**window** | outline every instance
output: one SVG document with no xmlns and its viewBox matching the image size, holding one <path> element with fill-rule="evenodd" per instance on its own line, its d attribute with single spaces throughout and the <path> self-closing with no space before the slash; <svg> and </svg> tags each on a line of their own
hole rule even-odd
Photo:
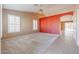
<svg viewBox="0 0 79 59">
<path fill-rule="evenodd" d="M 16 32 L 20 32 L 20 16 L 10 15 L 8 15 L 8 31 L 9 33 Z"/>
<path fill-rule="evenodd" d="M 37 20 L 33 20 L 33 30 L 37 30 L 38 28 L 38 24 L 37 23 L 38 21 Z"/>
</svg>

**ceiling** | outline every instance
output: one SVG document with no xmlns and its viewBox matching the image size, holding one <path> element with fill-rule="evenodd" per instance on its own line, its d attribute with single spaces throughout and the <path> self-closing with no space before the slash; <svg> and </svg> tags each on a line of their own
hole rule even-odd
<svg viewBox="0 0 79 59">
<path fill-rule="evenodd" d="M 39 8 L 40 7 L 35 6 L 32 4 L 5 4 L 4 3 L 3 8 L 8 9 L 16 10 L 18 11 L 31 12 L 38 12 Z"/>
<path fill-rule="evenodd" d="M 42 8 L 45 15 L 50 15 L 57 12 L 57 11 L 61 12 L 61 10 L 66 10 L 74 8 L 75 5 L 71 4 L 43 4 L 42 7 L 41 7 L 37 4 L 5 4 L 4 3 L 3 8 L 8 9 L 10 9 L 19 11 L 30 12 L 39 13 L 37 12 L 41 9 L 40 8 Z"/>
</svg>

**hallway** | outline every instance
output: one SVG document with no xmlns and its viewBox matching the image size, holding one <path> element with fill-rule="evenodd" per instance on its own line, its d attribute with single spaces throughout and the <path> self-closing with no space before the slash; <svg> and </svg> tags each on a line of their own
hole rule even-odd
<svg viewBox="0 0 79 59">
<path fill-rule="evenodd" d="M 52 53 L 60 54 L 64 53 L 62 54 L 75 54 L 79 53 L 79 48 L 76 44 L 75 39 L 74 41 L 73 31 L 68 31 L 66 30 L 64 35 L 60 35 L 62 36 L 53 43 L 52 44 L 46 51 L 45 53 L 49 54 L 47 53 L 51 54 L 49 53 L 53 54 Z"/>
</svg>

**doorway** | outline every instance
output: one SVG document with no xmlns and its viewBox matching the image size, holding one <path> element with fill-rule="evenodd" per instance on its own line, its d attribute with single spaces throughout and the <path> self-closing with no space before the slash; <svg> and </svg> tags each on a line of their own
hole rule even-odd
<svg viewBox="0 0 79 59">
<path fill-rule="evenodd" d="M 73 34 L 73 22 L 65 22 L 64 34 L 67 35 Z"/>
<path fill-rule="evenodd" d="M 61 22 L 61 30 L 62 36 L 65 37 L 63 38 L 67 40 L 68 39 L 72 39 L 73 37 L 73 21 L 63 21 L 65 22 Z"/>
</svg>

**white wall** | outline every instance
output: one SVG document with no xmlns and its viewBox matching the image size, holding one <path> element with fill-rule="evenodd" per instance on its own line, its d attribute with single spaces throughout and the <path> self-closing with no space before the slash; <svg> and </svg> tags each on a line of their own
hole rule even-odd
<svg viewBox="0 0 79 59">
<path fill-rule="evenodd" d="M 2 35 L 2 25 L 1 14 L 1 4 L 0 7 L 0 39 Z"/>
<path fill-rule="evenodd" d="M 77 37 L 76 35 L 77 39 L 77 43 L 79 46 L 79 9 L 77 9 L 77 15 L 76 13 L 77 17 L 77 21 L 76 19 L 77 23 L 76 21 L 77 29 L 77 33 L 76 31 Z"/>
<path fill-rule="evenodd" d="M 60 21 L 73 21 L 72 16 L 73 15 L 64 15 L 66 16 L 62 16 Z"/>
<path fill-rule="evenodd" d="M 76 27 L 77 29 L 76 21 L 77 23 L 76 19 L 77 21 L 76 15 L 77 11 L 76 13 L 76 9 L 74 10 L 73 19 L 73 26 L 74 38 L 76 42 L 77 40 L 77 39 L 76 35 L 77 37 L 76 32 L 77 34 L 76 30 L 77 31 Z"/>
<path fill-rule="evenodd" d="M 74 19 L 73 17 L 74 21 L 74 37 L 77 44 L 79 47 L 79 8 L 78 6 L 75 10 L 74 15 Z"/>
<path fill-rule="evenodd" d="M 38 14 L 35 13 L 23 12 L 11 10 L 6 9 L 2 9 L 3 13 L 2 11 L 2 21 L 3 25 L 2 23 L 3 27 L 3 38 L 8 38 L 17 36 L 26 35 L 32 33 L 40 31 L 39 30 L 39 29 L 35 31 L 33 29 L 33 20 L 36 18 L 34 17 Z M 20 30 L 22 30 L 20 32 L 10 33 L 8 33 L 8 25 L 7 27 L 8 23 L 8 16 L 7 18 L 8 14 L 17 15 L 15 16 L 20 16 L 21 21 L 21 25 L 19 26 L 21 26 Z M 38 20 L 38 19 L 37 18 L 37 20 Z"/>
<path fill-rule="evenodd" d="M 2 37 L 1 32 L 1 14 L 0 17 L 0 54 L 1 52 L 1 35 Z"/>
</svg>

